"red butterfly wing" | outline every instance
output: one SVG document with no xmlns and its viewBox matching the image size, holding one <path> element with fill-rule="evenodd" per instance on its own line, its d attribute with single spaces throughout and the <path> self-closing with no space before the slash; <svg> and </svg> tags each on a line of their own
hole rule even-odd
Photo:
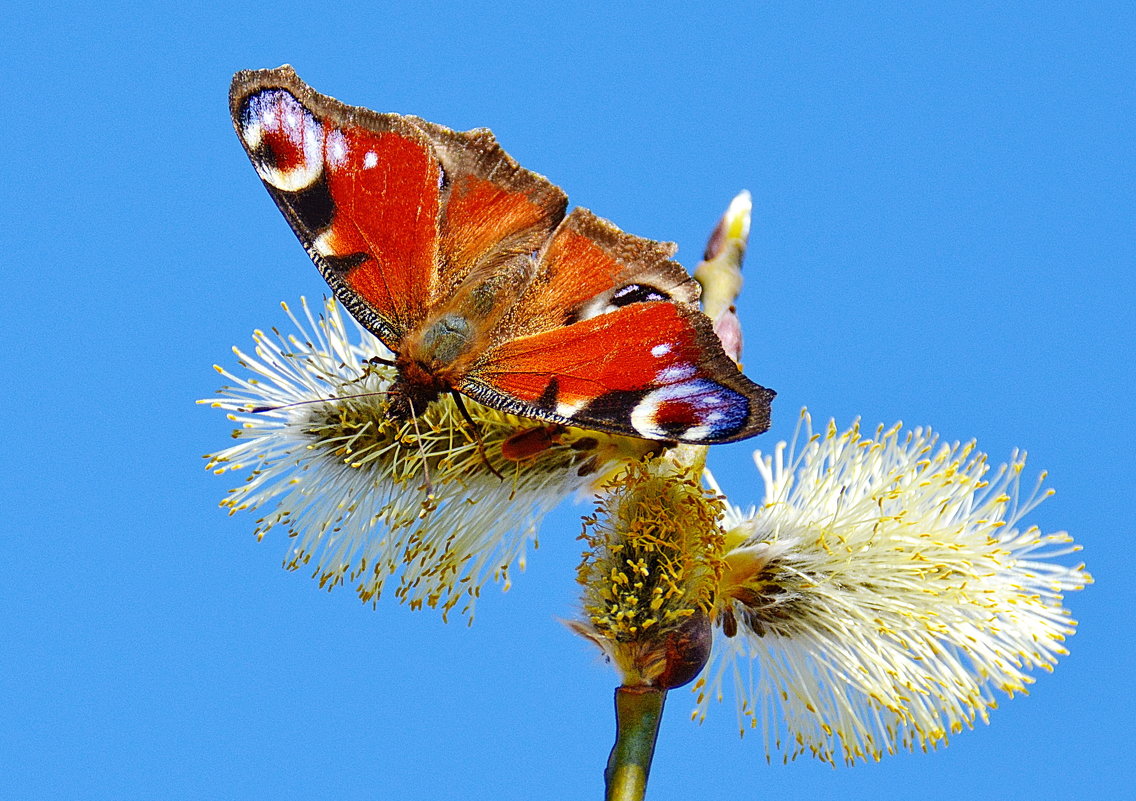
<svg viewBox="0 0 1136 801">
<path fill-rule="evenodd" d="M 536 251 L 563 216 L 566 199 L 559 189 L 541 177 L 520 167 L 501 149 L 489 131 L 458 132 L 417 119 L 348 106 L 312 90 L 287 66 L 276 69 L 237 73 L 229 99 L 237 133 L 268 190 L 336 294 L 354 316 L 397 352 L 403 337 L 423 321 L 429 309 L 446 300 L 474 270 L 489 270 L 518 254 Z"/>
<path fill-rule="evenodd" d="M 421 318 L 431 294 L 437 256 L 441 169 L 425 134 L 402 117 L 346 106 L 311 90 L 288 66 L 273 70 L 239 72 L 234 78 L 229 99 L 237 132 L 266 187 L 338 297 L 357 318 L 395 349 L 402 335 Z"/>
<path fill-rule="evenodd" d="M 519 166 L 500 146 L 488 129 L 460 132 L 414 117 L 409 117 L 429 138 L 445 170 L 446 177 L 440 223 L 440 245 L 442 264 L 442 282 L 435 302 L 445 302 L 472 273 L 489 274 L 515 258 L 539 251 L 564 215 L 567 197 L 560 189 L 543 177 Z"/>
<path fill-rule="evenodd" d="M 725 354 L 709 320 L 697 308 L 698 286 L 677 263 L 668 260 L 672 246 L 635 237 L 579 208 L 565 219 L 543 251 L 537 273 L 499 339 L 477 363 L 460 389 L 480 401 L 529 416 L 648 438 L 704 443 L 730 441 L 766 431 L 773 392 L 748 380 Z"/>
</svg>

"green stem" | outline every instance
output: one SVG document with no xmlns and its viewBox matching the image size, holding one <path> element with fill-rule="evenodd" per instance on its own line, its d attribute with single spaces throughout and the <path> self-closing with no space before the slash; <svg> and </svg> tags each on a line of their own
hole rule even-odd
<svg viewBox="0 0 1136 801">
<path fill-rule="evenodd" d="M 605 770 L 606 801 L 640 801 L 644 798 L 666 694 L 666 690 L 654 687 L 624 686 L 616 689 L 615 696 L 616 718 L 616 739 Z"/>
</svg>

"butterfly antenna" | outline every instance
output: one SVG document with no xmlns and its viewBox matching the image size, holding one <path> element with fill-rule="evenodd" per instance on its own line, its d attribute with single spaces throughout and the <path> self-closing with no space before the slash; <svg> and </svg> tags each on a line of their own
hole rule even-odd
<svg viewBox="0 0 1136 801">
<path fill-rule="evenodd" d="M 422 460 L 422 464 L 424 476 L 424 488 L 427 494 L 427 501 L 432 500 L 434 495 L 434 488 L 431 479 L 428 464 L 428 460 L 418 422 L 418 417 L 411 402 L 411 421 L 415 431 L 417 439 L 416 439 Z"/>
<path fill-rule="evenodd" d="M 309 404 L 324 403 L 367 397 L 390 395 L 390 391 L 377 391 L 372 392 L 326 398 L 312 399 L 274 406 L 262 406 L 250 407 L 244 411 L 252 413 L 261 413 L 275 411 Z"/>
<path fill-rule="evenodd" d="M 450 393 L 454 400 L 458 409 L 463 417 L 470 427 L 477 445 L 479 454 L 484 463 L 491 473 L 503 481 L 505 477 L 494 468 L 487 457 L 483 440 L 480 430 L 465 406 L 462 396 L 457 391 L 451 390 Z"/>
</svg>

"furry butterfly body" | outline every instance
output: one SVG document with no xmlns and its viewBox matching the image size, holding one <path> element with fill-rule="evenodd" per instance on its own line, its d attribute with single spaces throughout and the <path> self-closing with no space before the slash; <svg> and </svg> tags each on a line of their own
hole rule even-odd
<svg viewBox="0 0 1136 801">
<path fill-rule="evenodd" d="M 699 287 L 671 257 L 674 246 L 630 235 L 580 207 L 565 215 L 567 198 L 559 188 L 510 159 L 487 129 L 459 132 L 416 118 L 348 106 L 312 90 L 288 67 L 237 73 L 229 100 L 236 130 L 258 174 L 340 302 L 396 354 L 397 379 L 391 387 L 390 416 L 401 421 L 416 416 L 442 394 L 460 393 L 497 409 L 540 420 L 656 440 L 710 443 L 741 439 L 767 430 L 772 392 L 745 378 L 725 353 L 708 320 L 698 309 Z"/>
</svg>

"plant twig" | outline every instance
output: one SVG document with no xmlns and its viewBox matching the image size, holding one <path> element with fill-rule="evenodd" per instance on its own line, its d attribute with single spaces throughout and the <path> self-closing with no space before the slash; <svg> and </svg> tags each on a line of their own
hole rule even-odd
<svg viewBox="0 0 1136 801">
<path fill-rule="evenodd" d="M 656 742 L 667 690 L 645 686 L 624 686 L 616 689 L 615 696 L 616 718 L 616 739 L 605 770 L 606 801 L 640 801 L 644 799 L 650 767 Z"/>
</svg>

